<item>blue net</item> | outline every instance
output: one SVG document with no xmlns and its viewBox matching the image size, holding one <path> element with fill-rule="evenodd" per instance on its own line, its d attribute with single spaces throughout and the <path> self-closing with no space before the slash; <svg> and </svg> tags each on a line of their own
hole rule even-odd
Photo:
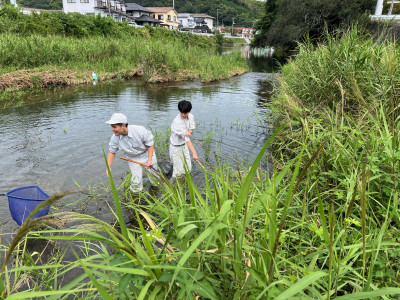
<svg viewBox="0 0 400 300">
<path fill-rule="evenodd" d="M 23 187 L 17 188 L 6 193 L 7 197 L 8 195 L 9 208 L 12 218 L 16 221 L 18 225 L 22 225 L 23 222 L 36 207 L 38 205 L 43 201 L 50 197 L 41 189 L 37 186 L 27 186 Z M 32 218 L 36 218 L 44 216 L 48 214 L 50 207 L 48 206 L 43 209 L 37 212 Z"/>
</svg>

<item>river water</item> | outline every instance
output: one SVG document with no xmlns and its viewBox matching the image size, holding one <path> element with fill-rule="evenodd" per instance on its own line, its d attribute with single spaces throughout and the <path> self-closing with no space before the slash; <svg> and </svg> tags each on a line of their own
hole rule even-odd
<svg viewBox="0 0 400 300">
<path fill-rule="evenodd" d="M 2 152 L 0 163 L 0 193 L 4 193 L 18 187 L 36 185 L 49 194 L 77 188 L 76 183 L 83 187 L 94 186 L 108 182 L 105 172 L 105 164 L 102 147 L 107 152 L 109 140 L 112 134 L 110 126 L 105 123 L 114 112 L 121 112 L 127 115 L 129 124 L 142 125 L 153 130 L 162 135 L 178 113 L 177 104 L 180 100 L 191 100 L 193 107 L 192 112 L 195 118 L 197 127 L 193 136 L 193 142 L 200 158 L 213 164 L 217 157 L 243 163 L 251 162 L 269 137 L 271 130 L 263 115 L 269 112 L 264 103 L 268 102 L 272 88 L 271 81 L 273 74 L 259 71 L 260 62 L 251 62 L 253 71 L 230 79 L 211 83 L 191 82 L 148 84 L 139 79 L 120 82 L 100 82 L 95 85 L 62 88 L 54 91 L 48 91 L 32 96 L 22 107 L 0 110 L 0 145 Z M 14 231 L 17 224 L 11 219 L 6 197 L 2 196 L 0 200 L 3 204 L 0 208 L 0 218 L 2 233 Z M 113 165 L 113 174 L 117 184 L 121 183 L 123 175 L 129 170 L 126 162 L 116 159 Z M 160 160 L 166 157 L 166 150 L 156 148 Z M 193 172 L 200 172 L 200 168 L 196 163 Z M 117 152 L 117 157 L 124 154 Z"/>
</svg>

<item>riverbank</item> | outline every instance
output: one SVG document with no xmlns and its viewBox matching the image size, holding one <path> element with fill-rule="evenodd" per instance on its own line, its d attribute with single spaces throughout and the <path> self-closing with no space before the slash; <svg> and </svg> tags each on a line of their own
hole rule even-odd
<svg viewBox="0 0 400 300">
<path fill-rule="evenodd" d="M 221 56 L 217 53 L 215 44 L 211 43 L 203 47 L 187 44 L 182 40 L 171 40 L 167 37 L 154 39 L 143 36 L 127 39 L 96 37 L 81 39 L 72 38 L 39 36 L 34 35 L 26 37 L 10 34 L 2 34 L 0 38 L 0 52 L 5 54 L 0 57 L 0 91 L 6 92 L 34 88 L 51 87 L 93 82 L 92 72 L 96 72 L 98 81 L 116 78 L 130 78 L 134 76 L 142 76 L 146 82 L 160 82 L 198 79 L 205 82 L 224 79 L 246 72 L 247 66 L 244 58 L 238 53 Z"/>
<path fill-rule="evenodd" d="M 35 89 L 50 88 L 83 84 L 93 84 L 92 71 L 90 70 L 81 71 L 61 69 L 56 67 L 45 71 L 38 69 L 19 70 L 14 72 L 7 73 L 0 76 L 0 92 L 11 92 L 22 91 L 28 89 Z M 163 75 L 159 75 L 155 74 L 146 81 L 154 83 L 177 81 L 189 81 L 198 79 L 203 82 L 208 82 L 230 78 L 247 72 L 246 68 L 237 67 L 222 75 L 217 78 L 210 78 L 202 79 L 200 75 L 194 72 L 183 70 L 175 73 L 169 72 Z M 96 74 L 97 78 L 96 82 L 117 79 L 131 79 L 134 77 L 143 77 L 143 71 L 139 67 L 129 70 L 122 70 L 118 72 L 103 72 Z"/>
<path fill-rule="evenodd" d="M 333 298 L 347 295 L 349 300 L 363 294 L 365 299 L 377 296 L 400 294 L 399 266 L 396 262 L 398 250 L 400 246 L 398 237 L 400 220 L 398 209 L 399 202 L 400 166 L 399 78 L 400 52 L 398 45 L 390 39 L 380 40 L 353 29 L 338 36 L 328 35 L 325 42 L 315 47 L 310 43 L 300 45 L 299 53 L 283 66 L 278 86 L 273 98 L 272 108 L 276 127 L 286 124 L 273 143 L 272 150 L 276 168 L 285 173 L 290 163 L 298 165 L 289 173 L 295 184 L 285 207 L 285 213 L 291 214 L 292 221 L 280 229 L 291 231 L 285 248 L 289 255 L 284 257 L 300 270 L 306 269 L 309 275 L 297 274 L 297 278 L 316 275 L 312 282 L 314 298 L 321 297 Z M 327 277 L 322 280 L 318 279 L 319 274 Z"/>
</svg>

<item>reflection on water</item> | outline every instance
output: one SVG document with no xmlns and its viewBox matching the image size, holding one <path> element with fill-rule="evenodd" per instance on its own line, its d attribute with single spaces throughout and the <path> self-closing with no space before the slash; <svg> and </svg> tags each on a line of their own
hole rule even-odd
<svg viewBox="0 0 400 300">
<path fill-rule="evenodd" d="M 217 155 L 224 159 L 252 161 L 270 135 L 268 124 L 264 124 L 262 114 L 269 112 L 263 104 L 268 101 L 272 88 L 270 74 L 252 72 L 223 81 L 204 84 L 196 81 L 175 83 L 147 84 L 139 80 L 133 80 L 128 82 L 106 83 L 102 82 L 92 85 L 65 88 L 33 95 L 30 102 L 22 107 L 9 109 L 0 111 L 0 120 L 2 127 L 0 134 L 0 144 L 2 151 L 0 182 L 0 193 L 4 193 L 14 188 L 29 185 L 38 185 L 49 194 L 76 188 L 75 181 L 82 186 L 92 185 L 102 182 L 108 182 L 105 172 L 105 165 L 102 146 L 107 153 L 109 140 L 112 133 L 109 126 L 104 123 L 115 111 L 127 114 L 129 124 L 138 124 L 159 132 L 165 132 L 178 112 L 177 103 L 181 100 L 191 100 L 197 127 L 193 136 L 193 142 L 200 158 L 214 164 Z M 113 166 L 113 173 L 118 185 L 128 168 L 127 163 L 117 159 Z M 15 226 L 10 217 L 7 206 L 3 205 L 0 211 L 1 220 L 10 221 L 10 226 Z M 194 175 L 201 173 L 200 167 L 195 164 Z M 159 157 L 166 157 L 168 153 L 160 153 L 161 149 L 157 149 Z"/>
</svg>

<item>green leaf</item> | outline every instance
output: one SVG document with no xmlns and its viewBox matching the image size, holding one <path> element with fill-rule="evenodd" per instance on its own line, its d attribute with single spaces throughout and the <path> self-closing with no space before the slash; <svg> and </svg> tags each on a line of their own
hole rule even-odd
<svg viewBox="0 0 400 300">
<path fill-rule="evenodd" d="M 203 282 L 194 283 L 192 287 L 193 291 L 197 293 L 201 296 L 207 299 L 218 299 L 217 295 L 216 295 L 214 290 L 212 286 L 209 282 L 205 281 Z"/>
<path fill-rule="evenodd" d="M 328 276 L 327 272 L 319 271 L 310 274 L 304 277 L 298 281 L 298 282 L 291 286 L 277 297 L 276 296 L 275 300 L 284 300 L 289 298 L 293 296 L 302 291 L 322 277 Z M 350 298 L 353 299 L 355 298 Z"/>
<path fill-rule="evenodd" d="M 400 294 L 400 288 L 387 287 L 376 290 L 367 292 L 358 292 L 350 294 L 343 296 L 336 297 L 335 300 L 347 300 L 366 299 L 372 299 L 376 297 L 379 297 L 387 295 L 396 295 Z"/>
<path fill-rule="evenodd" d="M 131 274 L 126 274 L 120 279 L 119 284 L 119 289 L 120 293 L 122 293 L 128 288 L 129 284 L 130 281 L 132 277 Z"/>
<path fill-rule="evenodd" d="M 129 239 L 128 232 L 125 221 L 123 216 L 121 204 L 116 186 L 115 185 L 112 175 L 111 170 L 108 163 L 105 151 L 104 152 L 104 147 L 102 147 L 104 159 L 105 159 L 106 165 L 108 171 L 110 184 L 112 191 L 115 207 L 117 212 L 117 216 L 121 231 L 122 234 L 125 239 L 124 243 L 127 248 L 129 248 L 129 243 L 126 241 Z"/>
<path fill-rule="evenodd" d="M 146 285 L 142 288 L 140 293 L 138 297 L 138 300 L 143 300 L 145 297 L 150 286 L 155 280 L 154 279 L 150 279 L 152 280 L 148 281 Z"/>
<path fill-rule="evenodd" d="M 154 300 L 158 293 L 161 289 L 161 288 L 160 286 L 156 286 L 152 293 L 150 294 L 149 299 L 150 300 Z"/>
<path fill-rule="evenodd" d="M 65 290 L 55 291 L 43 291 L 31 292 L 31 291 L 15 293 L 7 297 L 7 300 L 13 300 L 30 299 L 42 297 L 45 297 L 53 295 L 58 295 L 60 296 L 64 294 L 70 294 L 87 292 L 91 291 L 95 291 L 97 289 L 91 288 L 87 289 L 79 289 L 71 290 L 63 291 Z M 103 299 L 112 299 L 108 297 Z"/>
<path fill-rule="evenodd" d="M 193 224 L 188 224 L 190 225 L 185 226 L 183 229 L 179 230 L 178 235 L 177 234 L 178 239 L 183 239 L 186 234 L 190 231 L 194 229 L 197 229 L 197 226 Z"/>
<path fill-rule="evenodd" d="M 197 238 L 192 244 L 185 252 L 181 259 L 179 261 L 174 273 L 169 290 L 169 292 L 172 286 L 174 286 L 172 284 L 175 279 L 180 271 L 187 260 L 191 255 L 197 248 L 199 244 L 203 242 L 204 240 L 212 235 L 212 233 L 227 227 L 225 224 L 220 224 L 218 225 L 209 227 L 202 233 Z"/>
<path fill-rule="evenodd" d="M 171 282 L 171 281 L 173 277 L 173 273 L 169 271 L 164 271 L 161 275 L 158 280 L 161 282 Z"/>
</svg>

